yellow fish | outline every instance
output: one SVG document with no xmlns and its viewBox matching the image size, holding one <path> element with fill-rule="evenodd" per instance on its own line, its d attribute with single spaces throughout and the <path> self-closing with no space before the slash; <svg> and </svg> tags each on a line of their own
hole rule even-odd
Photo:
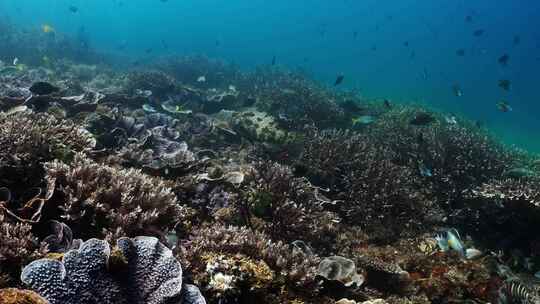
<svg viewBox="0 0 540 304">
<path fill-rule="evenodd" d="M 47 24 L 43 24 L 41 28 L 44 33 L 54 33 L 55 31 L 55 29 L 51 26 Z"/>
<path fill-rule="evenodd" d="M 24 64 L 18 63 L 19 64 L 15 65 L 15 69 L 19 71 L 23 71 L 28 67 Z"/>
</svg>

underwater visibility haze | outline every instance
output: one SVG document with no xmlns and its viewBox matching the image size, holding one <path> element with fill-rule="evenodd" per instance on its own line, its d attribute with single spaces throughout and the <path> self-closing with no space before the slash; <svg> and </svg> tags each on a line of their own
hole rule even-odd
<svg viewBox="0 0 540 304">
<path fill-rule="evenodd" d="M 478 303 L 519 304 L 540 303 L 540 103 L 540 4 L 529 0 L 284 1 L 249 0 L 0 0 L 0 304 L 15 303 L 296 303 L 335 304 Z"/>
</svg>

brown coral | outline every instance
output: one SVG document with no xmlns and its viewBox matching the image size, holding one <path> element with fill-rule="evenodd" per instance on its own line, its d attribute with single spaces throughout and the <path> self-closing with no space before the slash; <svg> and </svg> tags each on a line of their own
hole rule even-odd
<svg viewBox="0 0 540 304">
<path fill-rule="evenodd" d="M 307 294 L 315 292 L 315 277 L 320 259 L 315 256 L 307 256 L 297 251 L 293 251 L 291 247 L 281 242 L 273 242 L 263 233 L 251 231 L 246 228 L 229 227 L 218 225 L 194 230 L 190 238 L 183 243 L 178 250 L 177 254 L 188 272 L 195 277 L 202 278 L 206 277 L 205 281 L 210 282 L 211 278 L 207 271 L 207 261 L 203 257 L 209 254 L 219 255 L 240 255 L 252 261 L 263 261 L 275 275 L 272 285 L 276 288 L 291 288 Z M 252 286 L 246 286 L 248 291 Z M 256 284 L 252 280 L 250 284 Z"/>
<path fill-rule="evenodd" d="M 5 289 L 0 289 L 0 304 L 47 304 L 48 302 L 36 293 L 32 291 L 28 290 L 24 290 L 13 288 L 9 288 Z"/>
<path fill-rule="evenodd" d="M 60 120 L 46 114 L 33 114 L 24 112 L 12 115 L 0 114 L 0 161 L 0 183 L 9 188 L 13 193 L 20 194 L 26 192 L 29 187 L 41 186 L 44 173 L 41 163 L 55 159 L 69 160 L 75 152 L 81 152 L 93 148 L 95 142 L 90 133 L 72 122 Z"/>
<path fill-rule="evenodd" d="M 184 210 L 179 204 L 175 196 L 162 180 L 148 176 L 135 169 L 119 169 L 109 166 L 99 164 L 85 158 L 81 155 L 77 155 L 70 166 L 59 162 L 51 162 L 46 165 L 48 178 L 56 180 L 55 204 L 60 205 L 63 210 L 64 217 L 77 236 L 85 238 L 100 236 L 104 233 L 115 237 L 148 234 L 161 236 L 172 228 L 182 217 Z"/>
<path fill-rule="evenodd" d="M 16 284 L 19 276 L 20 270 L 22 266 L 31 261 L 41 257 L 46 253 L 46 246 L 39 243 L 36 237 L 32 234 L 30 225 L 19 223 L 13 223 L 7 222 L 5 217 L 0 212 L 0 276 L 5 278 L 0 281 L 0 288 L 3 284 L 10 286 Z"/>
<path fill-rule="evenodd" d="M 430 200 L 426 198 L 421 188 L 420 182 L 409 167 L 396 164 L 393 160 L 393 153 L 387 148 L 378 144 L 366 135 L 346 131 L 330 130 L 316 132 L 306 141 L 304 150 L 298 162 L 297 170 L 305 171 L 314 184 L 329 188 L 329 197 L 339 202 L 338 207 L 345 219 L 373 233 L 372 237 L 390 240 L 404 232 L 417 230 L 425 223 L 424 218 L 430 213 L 435 211 Z"/>
</svg>

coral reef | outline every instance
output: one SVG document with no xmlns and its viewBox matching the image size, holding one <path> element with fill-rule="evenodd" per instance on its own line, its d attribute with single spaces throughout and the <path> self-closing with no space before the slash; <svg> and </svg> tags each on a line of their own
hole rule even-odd
<svg viewBox="0 0 540 304">
<path fill-rule="evenodd" d="M 533 275 L 540 267 L 540 240 L 535 233 L 540 221 L 540 157 L 499 144 L 487 131 L 462 117 L 451 116 L 423 107 L 393 103 L 385 99 L 366 100 L 353 92 L 332 90 L 299 73 L 268 65 L 247 73 L 232 64 L 199 56 L 144 60 L 123 70 L 93 56 L 87 39 L 80 37 L 87 47 L 77 50 L 71 39 L 60 34 L 55 38 L 33 31 L 24 34 L 0 20 L 0 41 L 16 49 L 19 62 L 0 64 L 0 287 L 23 288 L 25 283 L 52 303 L 84 303 L 91 288 L 99 303 L 222 303 L 309 303 L 318 304 L 347 303 L 495 303 L 511 298 L 522 300 L 535 294 Z M 26 290 L 0 290 L 14 300 L 12 294 L 31 295 Z M 15 55 L 1 48 L 0 57 Z M 185 278 L 173 254 L 182 262 Z"/>
</svg>

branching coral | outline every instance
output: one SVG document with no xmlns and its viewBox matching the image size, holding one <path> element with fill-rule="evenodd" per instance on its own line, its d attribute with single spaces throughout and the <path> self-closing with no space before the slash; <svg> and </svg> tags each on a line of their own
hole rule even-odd
<svg viewBox="0 0 540 304">
<path fill-rule="evenodd" d="M 300 239 L 309 242 L 316 242 L 323 247 L 335 237 L 336 223 L 340 221 L 336 214 L 325 210 L 324 205 L 331 203 L 320 194 L 318 189 L 309 184 L 305 178 L 295 178 L 289 167 L 270 162 L 260 162 L 255 164 L 253 169 L 247 179 L 249 180 L 239 200 L 240 208 L 247 217 L 248 225 L 265 231 L 274 238 L 290 242 Z"/>
<path fill-rule="evenodd" d="M 335 127 L 342 124 L 346 115 L 336 102 L 338 96 L 334 95 L 303 76 L 298 74 L 270 68 L 259 68 L 257 71 L 249 76 L 252 82 L 253 93 L 258 97 L 257 107 L 262 111 L 270 113 L 286 128 L 299 130 L 304 129 L 306 125 L 315 125 L 321 128 Z"/>
<path fill-rule="evenodd" d="M 107 242 L 95 239 L 88 240 L 82 244 L 80 248 L 68 251 L 61 260 L 43 259 L 35 261 L 26 266 L 22 272 L 21 281 L 44 297 L 52 304 L 60 303 L 64 304 L 77 303 L 152 303 L 156 304 L 175 303 L 186 303 L 181 300 L 182 282 L 182 270 L 180 265 L 173 256 L 171 251 L 162 244 L 156 238 L 146 237 L 137 237 L 132 239 L 126 238 L 119 239 L 115 248 L 111 249 Z M 123 263 L 119 263 L 115 256 L 120 257 Z"/>
<path fill-rule="evenodd" d="M 227 227 L 219 225 L 215 225 L 193 231 L 191 236 L 178 248 L 178 255 L 186 269 L 193 277 L 204 278 L 205 283 L 212 280 L 211 274 L 207 272 L 208 258 L 210 254 L 216 257 L 225 255 L 233 257 L 239 255 L 252 261 L 263 261 L 275 275 L 272 285 L 279 284 L 274 288 L 292 288 L 304 293 L 315 293 L 315 277 L 320 259 L 315 256 L 307 256 L 297 251 L 293 251 L 291 247 L 281 242 L 273 242 L 269 240 L 268 236 L 262 233 L 252 231 L 246 228 Z M 245 286 L 247 292 L 254 286 Z M 229 280 L 220 275 L 219 280 Z M 255 280 L 250 282 L 255 285 Z M 207 286 L 200 286 L 206 289 Z"/>
<path fill-rule="evenodd" d="M 163 98 L 167 96 L 167 94 L 174 94 L 177 85 L 175 79 L 169 75 L 163 72 L 159 71 L 138 71 L 130 73 L 127 77 L 128 81 L 127 82 L 128 84 L 127 89 L 129 93 L 134 93 L 138 90 L 147 90 L 151 91 L 153 96 L 155 96 L 159 98 Z"/>
<path fill-rule="evenodd" d="M 96 142 L 88 131 L 70 121 L 60 121 L 47 114 L 30 114 L 25 112 L 12 115 L 0 114 L 0 171 L 0 183 L 15 193 L 24 193 L 29 187 L 41 186 L 43 174 L 42 162 L 50 161 L 54 159 L 69 160 L 75 152 L 80 152 L 92 149 Z"/>
<path fill-rule="evenodd" d="M 40 244 L 31 232 L 31 226 L 26 224 L 19 223 L 15 224 L 6 221 L 6 219 L 0 212 L 0 277 L 3 277 L 8 280 L 17 278 L 21 268 L 24 264 L 41 257 L 46 253 L 46 247 L 44 244 Z M 17 283 L 15 282 L 3 282 L 0 278 L 0 289 L 3 284 L 12 285 Z"/>
<path fill-rule="evenodd" d="M 369 131 L 373 139 L 387 147 L 393 152 L 397 163 L 408 166 L 419 175 L 424 177 L 426 187 L 430 185 L 441 201 L 460 197 L 462 191 L 472 185 L 478 185 L 493 176 L 499 176 L 512 166 L 512 152 L 497 142 L 486 132 L 465 121 L 461 121 L 454 123 L 448 123 L 442 115 L 429 114 L 433 119 L 432 123 L 425 125 L 415 125 L 410 122 L 419 113 L 429 113 L 424 110 L 410 107 L 397 108 L 383 115 L 371 126 Z"/>
<path fill-rule="evenodd" d="M 85 158 L 81 155 L 77 155 L 70 166 L 59 162 L 53 162 L 46 165 L 48 178 L 56 180 L 55 204 L 59 205 L 63 210 L 64 218 L 73 229 L 76 236 L 84 238 L 100 236 L 107 234 L 116 237 L 125 235 L 130 236 L 147 233 L 159 235 L 165 233 L 175 225 L 182 217 L 184 210 L 179 204 L 174 194 L 161 180 L 148 176 L 135 169 L 119 169 L 93 162 Z"/>
<path fill-rule="evenodd" d="M 362 226 L 370 232 L 380 233 L 387 239 L 391 239 L 391 235 L 397 236 L 402 231 L 412 231 L 420 226 L 428 212 L 433 212 L 430 201 L 426 200 L 419 181 L 409 167 L 396 164 L 393 160 L 393 153 L 387 148 L 378 144 L 365 135 L 344 131 L 330 130 L 316 132 L 306 140 L 303 152 L 296 166 L 298 171 L 306 174 L 314 184 L 329 188 L 329 196 L 338 202 L 338 208 L 349 222 Z"/>
</svg>

